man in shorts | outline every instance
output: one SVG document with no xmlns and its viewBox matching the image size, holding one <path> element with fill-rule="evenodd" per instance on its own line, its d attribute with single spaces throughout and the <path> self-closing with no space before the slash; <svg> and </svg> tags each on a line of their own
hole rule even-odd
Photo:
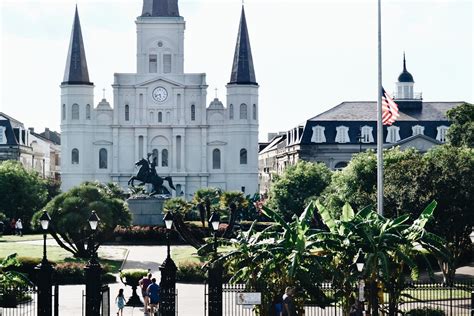
<svg viewBox="0 0 474 316">
<path fill-rule="evenodd" d="M 158 284 L 156 284 L 156 279 L 154 278 L 151 280 L 152 282 L 148 287 L 146 292 L 150 300 L 150 303 L 149 303 L 151 315 L 154 315 L 155 311 L 159 311 L 159 306 L 160 298 L 159 296 L 160 288 Z"/>
<path fill-rule="evenodd" d="M 151 278 L 152 278 L 152 274 L 150 273 L 148 273 L 146 277 L 144 276 L 139 282 L 140 287 L 141 287 L 143 299 L 144 301 L 144 309 L 145 313 L 148 313 L 149 298 L 147 293 L 147 289 L 150 284 L 152 283 Z"/>
</svg>

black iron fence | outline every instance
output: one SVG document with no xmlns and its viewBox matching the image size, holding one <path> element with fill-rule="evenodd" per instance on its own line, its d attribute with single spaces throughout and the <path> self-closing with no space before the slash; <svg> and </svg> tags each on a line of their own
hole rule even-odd
<svg viewBox="0 0 474 316">
<path fill-rule="evenodd" d="M 38 298 L 36 285 L 23 285 L 21 286 L 0 286 L 0 316 L 36 316 L 38 307 Z M 52 300 L 53 314 L 55 316 L 59 316 L 59 286 L 54 284 L 51 299 Z"/>
<path fill-rule="evenodd" d="M 397 304 L 391 307 L 392 315 L 401 315 L 406 316 L 413 315 L 431 315 L 458 316 L 474 316 L 474 280 L 462 282 L 457 282 L 452 286 L 448 286 L 440 283 L 424 282 L 410 282 L 406 283 Z M 237 297 L 240 292 L 252 292 L 242 284 L 223 284 L 223 316 L 251 316 L 256 315 L 255 311 L 247 306 L 237 304 Z M 343 306 L 338 302 L 335 302 L 326 306 L 318 306 L 308 302 L 304 304 L 304 316 L 344 316 Z M 389 315 L 390 305 L 389 307 L 390 295 L 386 292 L 378 292 L 377 295 L 379 302 L 379 315 Z M 332 297 L 335 290 L 329 282 L 321 285 L 327 297 Z M 262 302 L 264 310 L 268 311 L 271 310 L 271 303 L 267 302 Z M 364 310 L 368 312 L 367 298 L 363 305 Z M 366 298 L 371 294 L 367 289 L 366 294 Z M 353 289 L 355 295 L 357 289 Z"/>
</svg>

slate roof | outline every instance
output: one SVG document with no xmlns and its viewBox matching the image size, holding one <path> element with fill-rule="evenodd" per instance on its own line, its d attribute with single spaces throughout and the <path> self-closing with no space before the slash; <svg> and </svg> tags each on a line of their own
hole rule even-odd
<svg viewBox="0 0 474 316">
<path fill-rule="evenodd" d="M 180 17 L 179 13 L 178 0 L 144 0 L 143 3 L 142 17 Z"/>
<path fill-rule="evenodd" d="M 376 121 L 377 115 L 376 102 L 370 101 L 348 101 L 340 104 L 308 120 L 311 121 Z M 456 102 L 423 102 L 421 111 L 412 111 L 400 112 L 400 116 L 397 121 L 447 121 L 446 111 L 465 102 L 461 101 Z"/>
<path fill-rule="evenodd" d="M 259 154 L 262 154 L 270 151 L 276 147 L 278 147 L 279 144 L 286 140 L 286 134 L 281 134 L 283 135 L 278 135 L 274 137 L 266 147 L 259 152 Z M 286 142 L 283 143 L 286 145 Z"/>
<path fill-rule="evenodd" d="M 62 84 L 75 85 L 94 85 L 90 82 L 89 77 L 88 70 L 85 52 L 80 22 L 78 13 L 77 4 L 76 7 L 74 19 L 71 35 L 69 50 L 68 52 L 64 77 Z"/>
<path fill-rule="evenodd" d="M 245 15 L 244 7 L 242 6 L 241 16 L 238 34 L 235 50 L 233 63 L 231 75 L 230 79 L 229 84 L 246 84 L 257 85 L 254 68 L 247 26 Z"/>
</svg>

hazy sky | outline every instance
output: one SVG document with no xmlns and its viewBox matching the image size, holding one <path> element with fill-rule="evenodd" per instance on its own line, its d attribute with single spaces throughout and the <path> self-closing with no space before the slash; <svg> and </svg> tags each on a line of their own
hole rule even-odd
<svg viewBox="0 0 474 316">
<path fill-rule="evenodd" d="M 376 22 L 376 0 L 245 0 L 245 7 L 257 80 L 260 85 L 260 139 L 264 141 L 268 132 L 286 130 L 344 101 L 376 100 L 377 91 Z M 106 98 L 111 101 L 113 76 L 115 72 L 136 72 L 136 43 L 135 18 L 141 14 L 142 0 L 1 0 L 1 50 L 1 111 L 41 131 L 46 127 L 59 131 L 60 115 L 60 83 L 63 77 L 75 5 L 78 4 L 90 78 L 95 85 L 95 104 L 102 98 L 102 89 L 106 88 Z M 400 0 L 383 0 L 383 81 L 386 90 L 393 91 L 395 82 L 402 69 L 402 53 L 406 51 L 408 69 L 415 78 L 415 91 L 421 91 L 426 101 L 474 101 L 473 3 L 469 0 L 422 1 Z M 241 1 L 237 0 L 179 0 L 180 14 L 186 19 L 185 48 L 185 72 L 207 72 L 208 92 L 208 103 L 213 99 L 216 87 L 220 99 L 225 102 L 225 85 L 229 80 L 240 14 Z"/>
</svg>

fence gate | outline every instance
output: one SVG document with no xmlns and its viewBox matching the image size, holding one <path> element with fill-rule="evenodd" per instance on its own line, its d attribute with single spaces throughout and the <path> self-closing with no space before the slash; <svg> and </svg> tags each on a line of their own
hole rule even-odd
<svg viewBox="0 0 474 316">
<path fill-rule="evenodd" d="M 0 316 L 36 316 L 38 307 L 38 298 L 36 286 L 32 285 L 22 286 L 0 287 Z M 54 284 L 51 299 L 53 314 L 55 316 L 59 316 L 59 286 Z"/>
</svg>

